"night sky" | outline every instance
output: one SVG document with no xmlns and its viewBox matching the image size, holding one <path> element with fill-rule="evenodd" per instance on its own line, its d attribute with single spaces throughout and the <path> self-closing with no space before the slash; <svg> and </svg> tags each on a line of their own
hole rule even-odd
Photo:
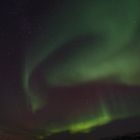
<svg viewBox="0 0 140 140">
<path fill-rule="evenodd" d="M 68 139 L 84 139 L 88 140 L 127 134 L 140 131 L 140 43 L 139 39 L 140 35 L 140 0 L 86 0 L 48 0 L 44 1 L 22 0 L 13 0 L 9 1 L 5 0 L 0 6 L 1 13 L 0 32 L 0 48 L 1 66 L 0 73 L 1 81 L 0 96 L 0 139 L 14 140 L 50 139 Z"/>
</svg>

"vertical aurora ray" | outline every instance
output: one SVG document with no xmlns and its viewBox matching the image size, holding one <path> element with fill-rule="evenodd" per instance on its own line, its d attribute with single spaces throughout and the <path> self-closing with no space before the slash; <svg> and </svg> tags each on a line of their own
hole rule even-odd
<svg viewBox="0 0 140 140">
<path fill-rule="evenodd" d="M 140 66 L 139 59 L 140 45 L 137 31 L 140 27 L 140 0 L 121 0 L 115 1 L 109 0 L 100 2 L 96 0 L 95 1 L 91 0 L 86 1 L 82 0 L 82 1 L 63 3 L 62 6 L 57 5 L 55 10 L 51 13 L 52 15 L 47 17 L 47 22 L 43 20 L 43 25 L 46 25 L 46 31 L 42 36 L 41 41 L 36 41 L 25 54 L 23 81 L 25 92 L 28 98 L 28 104 L 30 104 L 33 112 L 37 113 L 41 110 L 45 110 L 47 115 L 40 121 L 39 127 L 44 128 L 47 132 L 54 133 L 68 130 L 73 133 L 81 131 L 83 132 L 90 131 L 91 128 L 95 128 L 98 126 L 103 125 L 115 120 L 140 115 L 138 110 L 140 95 Z M 84 99 L 80 96 L 85 96 L 89 102 L 87 106 Z M 50 121 L 48 116 L 52 117 L 55 121 Z M 88 82 L 92 83 L 89 90 Z M 70 98 L 64 98 L 67 94 Z M 85 87 L 83 92 L 82 85 Z M 138 88 L 137 92 L 134 87 Z M 132 91 L 128 91 L 131 89 L 135 89 Z M 77 95 L 77 103 L 75 99 Z M 59 89 L 54 91 L 53 89 Z M 57 101 L 55 98 L 57 95 Z M 43 124 L 47 124 L 44 127 Z"/>
</svg>

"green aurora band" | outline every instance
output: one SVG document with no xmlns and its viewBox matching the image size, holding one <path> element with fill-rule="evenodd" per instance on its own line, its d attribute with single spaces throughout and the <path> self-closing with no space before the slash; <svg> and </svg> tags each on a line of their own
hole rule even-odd
<svg viewBox="0 0 140 140">
<path fill-rule="evenodd" d="M 31 106 L 33 112 L 37 113 L 49 102 L 49 98 L 43 98 L 44 94 L 40 94 L 45 91 L 47 97 L 49 94 L 48 87 L 69 87 L 77 86 L 90 81 L 97 81 L 109 79 L 110 84 L 114 82 L 124 85 L 131 86 L 140 86 L 140 46 L 139 42 L 140 16 L 140 0 L 84 0 L 79 0 L 71 1 L 66 1 L 60 4 L 55 5 L 55 7 L 46 18 L 46 19 L 42 21 L 44 28 L 44 32 L 38 40 L 33 43 L 33 45 L 26 50 L 24 62 L 23 81 L 28 104 Z M 138 103 L 132 106 L 129 102 L 131 101 L 131 96 L 136 96 L 135 99 L 140 97 L 139 93 L 132 95 L 128 95 L 130 99 L 123 99 L 117 103 L 115 101 L 117 96 L 114 92 L 105 98 L 100 94 L 98 106 L 96 106 L 97 111 L 92 111 L 83 115 L 79 115 L 78 118 L 74 117 L 69 118 L 69 119 L 65 125 L 57 123 L 43 126 L 47 133 L 55 133 L 67 130 L 71 132 L 88 132 L 91 128 L 95 128 L 98 126 L 103 125 L 118 119 L 128 118 L 129 117 L 139 115 L 140 111 L 135 110 L 134 107 L 138 107 Z M 119 106 L 111 109 L 107 98 Z"/>
</svg>

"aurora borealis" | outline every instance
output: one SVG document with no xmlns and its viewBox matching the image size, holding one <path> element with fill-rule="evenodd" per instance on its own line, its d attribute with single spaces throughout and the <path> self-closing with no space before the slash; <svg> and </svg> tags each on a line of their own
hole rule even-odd
<svg viewBox="0 0 140 140">
<path fill-rule="evenodd" d="M 140 0 L 47 0 L 43 1 L 21 0 L 5 0 L 1 5 L 2 14 L 0 26 L 0 43 L 1 49 L 0 54 L 2 62 L 0 75 L 1 79 L 0 98 L 0 139 L 17 140 L 37 140 L 41 139 L 54 140 L 69 140 L 74 139 L 79 140 L 97 140 L 102 137 L 132 133 L 140 130 L 140 40 Z"/>
<path fill-rule="evenodd" d="M 35 116 L 36 123 L 36 127 L 43 130 L 48 134 L 56 133 L 68 130 L 73 133 L 80 132 L 88 132 L 90 129 L 107 124 L 120 119 L 123 119 L 140 115 L 139 107 L 140 91 L 140 47 L 139 40 L 140 18 L 140 0 L 108 0 L 104 1 L 94 0 L 80 1 L 66 1 L 59 4 L 56 4 L 54 10 L 41 21 L 45 31 L 38 37 L 37 41 L 33 41 L 32 45 L 25 50 L 23 65 L 23 82 L 25 93 L 27 98 L 27 102 Z"/>
</svg>

